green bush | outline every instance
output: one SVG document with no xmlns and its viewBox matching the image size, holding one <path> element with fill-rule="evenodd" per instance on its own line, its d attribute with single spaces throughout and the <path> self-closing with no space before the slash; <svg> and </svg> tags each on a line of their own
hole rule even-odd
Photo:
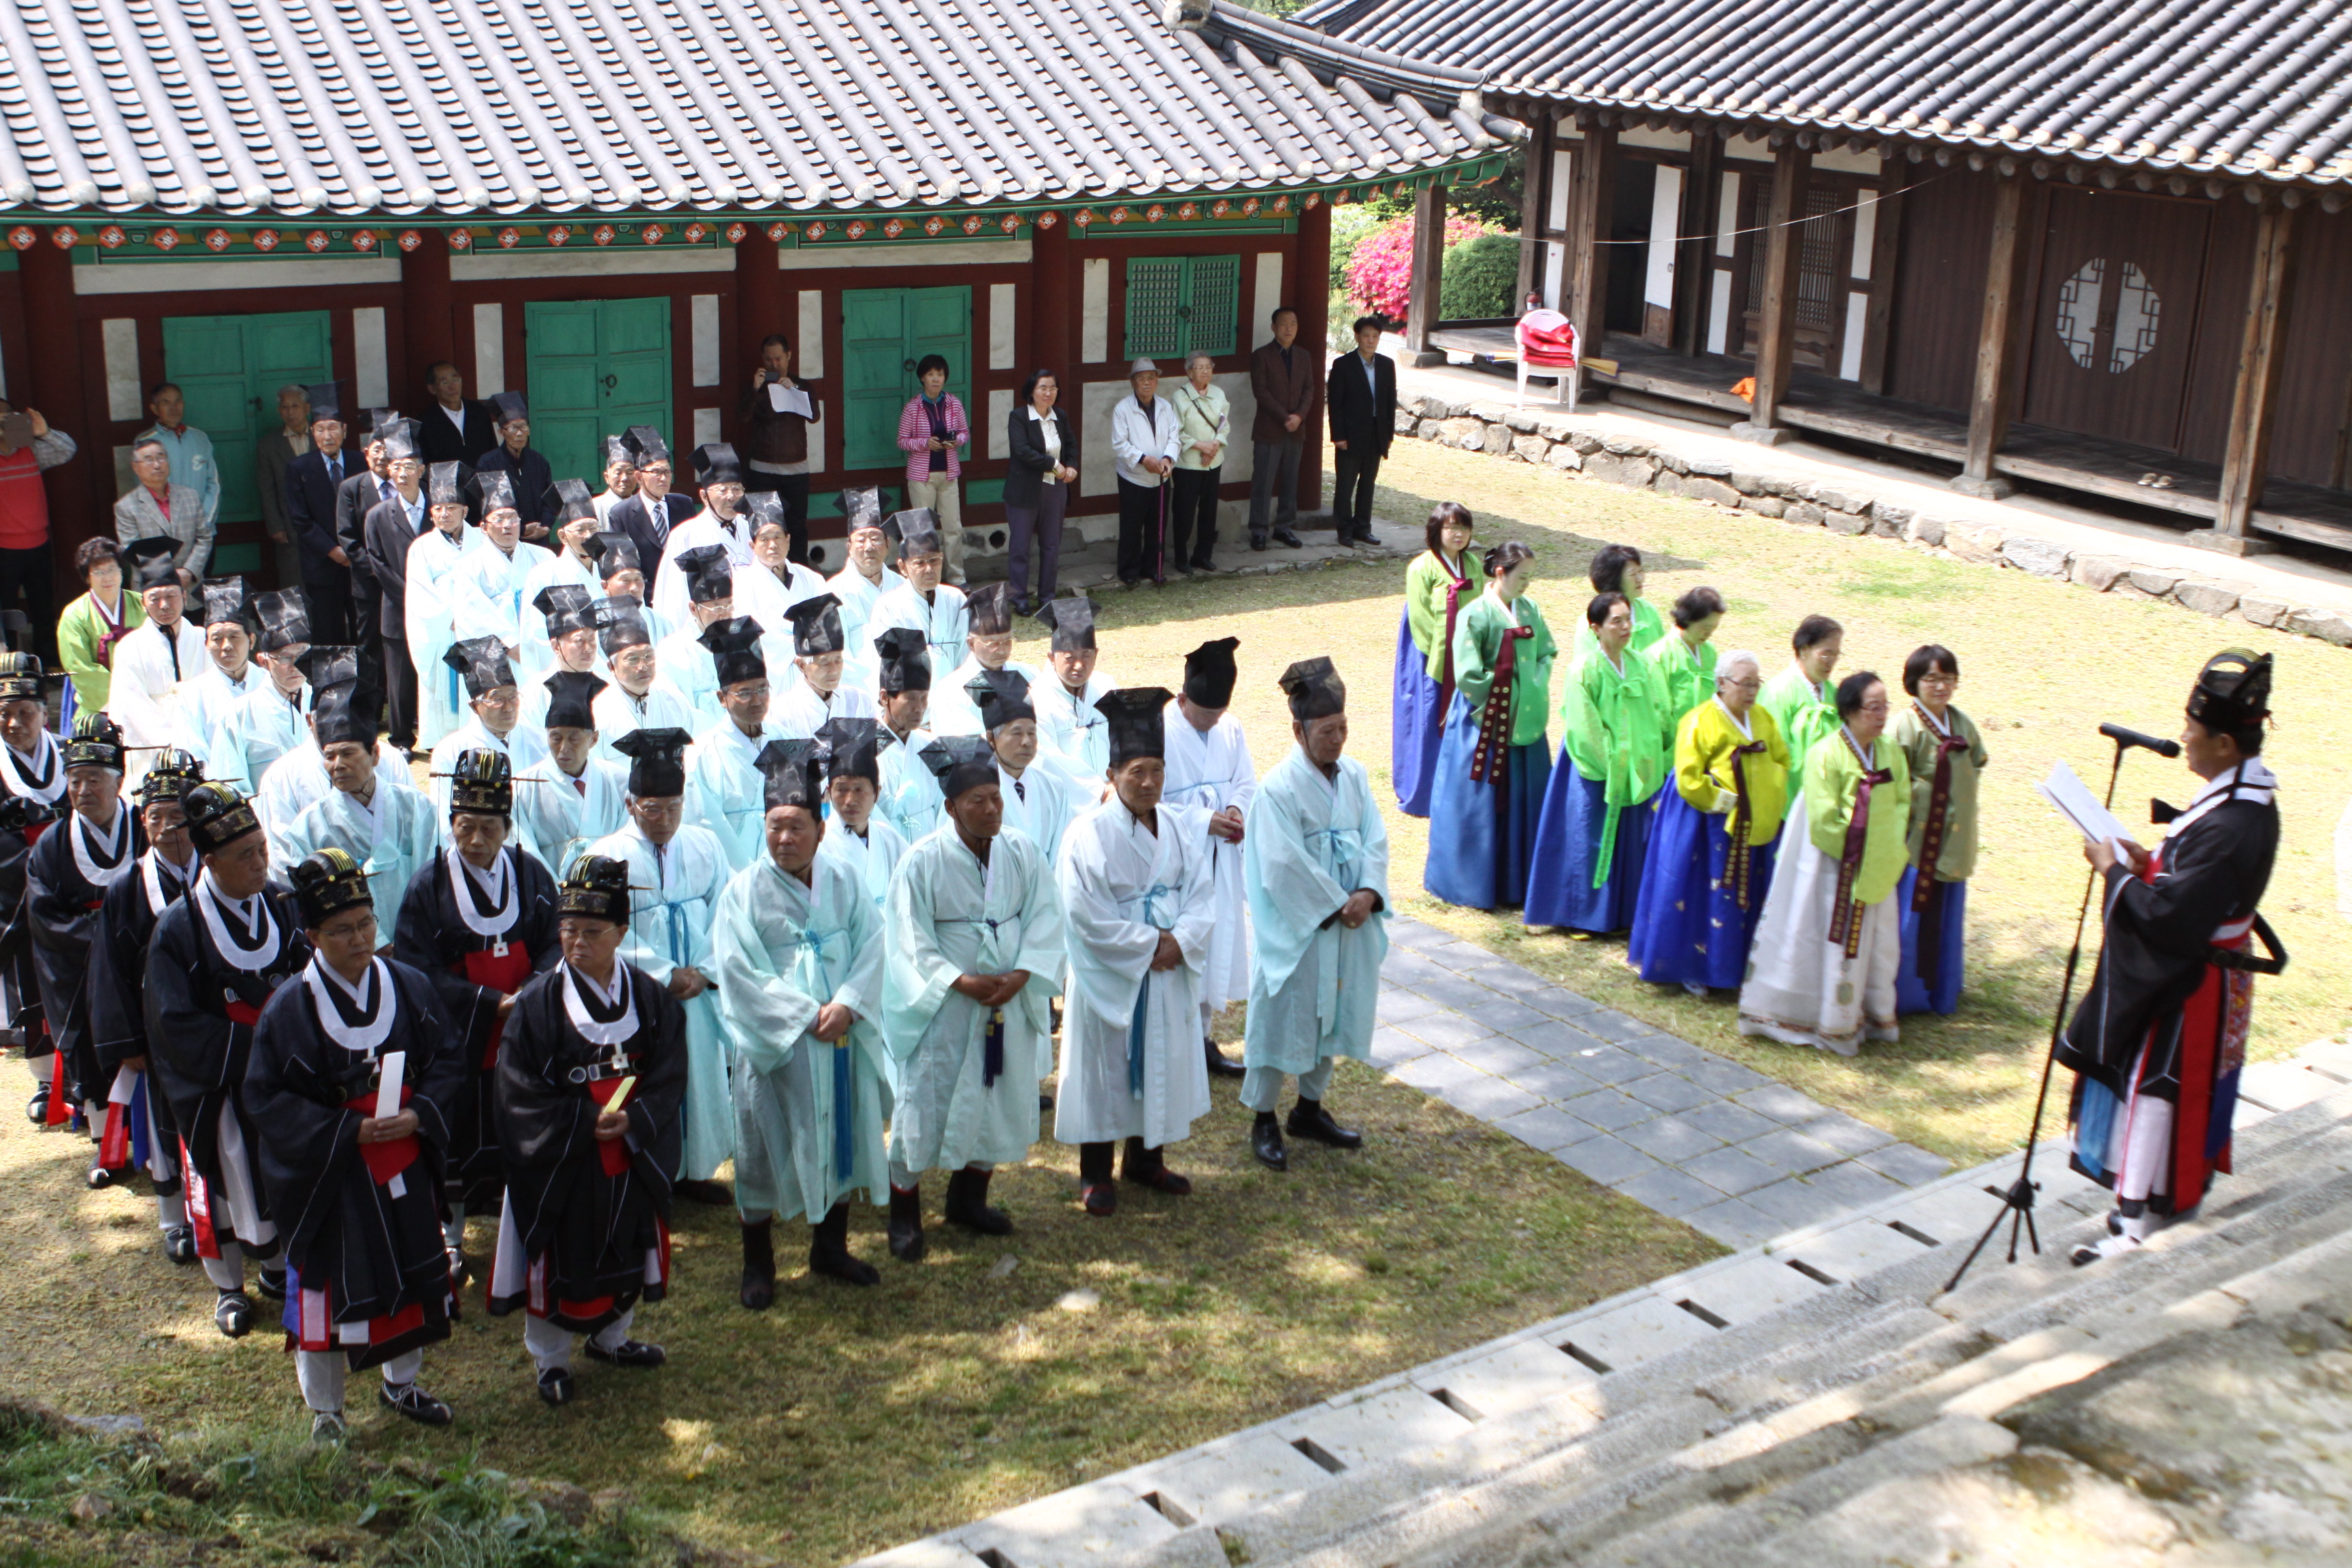
<svg viewBox="0 0 2352 1568">
<path fill-rule="evenodd" d="M 1508 318 L 1514 314 L 1513 294 L 1517 281 L 1519 243 L 1516 236 L 1486 233 L 1452 248 L 1445 253 L 1442 275 L 1439 314 L 1442 320 L 1472 320 Z"/>
<path fill-rule="evenodd" d="M 1329 289 L 1342 292 L 1347 287 L 1346 270 L 1359 240 L 1386 221 L 1386 216 L 1377 205 L 1361 203 L 1333 206 L 1330 216 L 1329 262 Z"/>
</svg>

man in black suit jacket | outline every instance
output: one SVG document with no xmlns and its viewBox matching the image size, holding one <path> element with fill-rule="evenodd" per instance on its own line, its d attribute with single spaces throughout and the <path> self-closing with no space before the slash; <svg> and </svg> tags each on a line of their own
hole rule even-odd
<svg viewBox="0 0 2352 1568">
<path fill-rule="evenodd" d="M 377 587 L 377 619 L 373 626 L 391 711 L 391 734 L 395 746 L 415 750 L 418 710 L 416 674 L 406 643 L 405 576 L 408 548 L 433 523 L 422 486 L 425 466 L 415 457 L 413 439 L 397 426 L 386 434 L 387 474 L 394 488 L 392 497 L 368 509 L 362 525 L 369 570 Z"/>
<path fill-rule="evenodd" d="M 510 483 L 523 519 L 521 539 L 551 548 L 552 524 L 562 507 L 551 499 L 554 477 L 547 458 L 528 445 L 530 430 L 527 401 L 521 394 L 509 392 L 496 395 L 489 402 L 499 442 L 475 465 L 475 473 L 504 471 L 512 475 Z"/>
<path fill-rule="evenodd" d="M 1378 316 L 1359 317 L 1352 327 L 1359 350 L 1334 362 L 1328 373 L 1326 399 L 1331 437 L 1337 454 L 1332 516 L 1339 542 L 1377 542 L 1370 526 L 1377 471 L 1392 441 L 1396 406 L 1395 363 L 1377 351 L 1383 322 Z"/>
<path fill-rule="evenodd" d="M 352 558 L 336 533 L 339 492 L 354 469 L 365 470 L 342 449 L 346 430 L 335 387 L 329 384 L 309 388 L 310 451 L 294 458 L 287 468 L 284 483 L 285 514 L 299 555 L 299 574 L 305 592 L 312 642 L 332 645 L 351 643 Z"/>
<path fill-rule="evenodd" d="M 351 563 L 352 590 L 348 613 L 354 643 L 359 648 L 362 679 L 376 690 L 385 690 L 383 665 L 377 632 L 381 611 L 381 591 L 366 552 L 364 520 L 371 510 L 395 493 L 384 452 L 383 426 L 397 416 L 387 410 L 371 411 L 376 427 L 371 429 L 359 447 L 360 462 L 352 466 L 336 492 L 333 513 L 335 540 Z"/>
<path fill-rule="evenodd" d="M 416 420 L 420 454 L 425 463 L 458 462 L 473 468 L 498 442 L 492 412 L 484 405 L 465 398 L 463 378 L 455 364 L 444 360 L 428 368 L 427 389 L 435 402 Z"/>
<path fill-rule="evenodd" d="M 608 531 L 626 533 L 636 546 L 646 579 L 646 599 L 648 604 L 670 531 L 701 510 L 695 500 L 670 490 L 675 479 L 672 458 L 665 444 L 651 427 L 632 427 L 623 438 L 634 459 L 639 487 L 636 494 L 612 506 L 606 523 Z"/>
</svg>

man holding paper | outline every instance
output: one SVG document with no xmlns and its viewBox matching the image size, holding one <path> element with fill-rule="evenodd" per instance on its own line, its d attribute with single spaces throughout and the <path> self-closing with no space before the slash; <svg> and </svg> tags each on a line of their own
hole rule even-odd
<svg viewBox="0 0 2352 1568">
<path fill-rule="evenodd" d="M 448 1426 L 451 1407 L 418 1385 L 425 1345 L 446 1339 L 455 1300 L 439 1215 L 443 1167 L 455 1133 L 470 1117 L 469 1064 L 430 978 L 408 965 L 382 958 L 367 872 L 342 849 L 329 847 L 295 866 L 291 879 L 311 957 L 296 980 L 278 987 L 262 1009 L 244 1083 L 245 1102 L 260 1131 L 256 1167 L 272 1212 L 283 1227 L 289 1266 L 284 1324 L 297 1352 L 297 1372 L 316 1441 L 343 1438 L 346 1372 L 383 1367 L 382 1405 L 425 1426 Z"/>
<path fill-rule="evenodd" d="M 2094 978 L 2055 1054 L 2077 1076 L 2070 1110 L 2074 1167 L 2115 1191 L 2107 1237 L 2072 1255 L 2078 1266 L 2137 1247 L 2160 1226 L 2196 1211 L 2217 1173 L 2230 1169 L 2231 1121 L 2249 1030 L 2253 974 L 2279 973 L 2286 957 L 2256 909 L 2272 872 L 2280 836 L 2276 777 L 2261 760 L 2272 680 L 2272 657 L 2232 648 L 2208 661 L 2190 694 L 2181 739 L 2184 760 L 2202 785 L 2185 810 L 2155 803 L 2154 820 L 2170 829 L 2156 850 L 2088 828 L 2084 854 L 2102 880 L 2103 946 Z M 2063 792 L 2044 788 L 2064 809 Z M 2258 935 L 2269 956 L 2252 950 Z"/>
</svg>

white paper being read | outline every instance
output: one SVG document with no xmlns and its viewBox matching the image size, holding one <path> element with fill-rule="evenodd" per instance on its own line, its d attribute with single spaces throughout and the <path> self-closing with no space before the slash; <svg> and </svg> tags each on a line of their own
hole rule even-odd
<svg viewBox="0 0 2352 1568">
<path fill-rule="evenodd" d="M 2118 844 L 2130 840 L 2130 834 L 2063 761 L 2054 762 L 2047 776 L 2035 788 L 2082 832 L 2086 842 L 2108 841 Z"/>
<path fill-rule="evenodd" d="M 803 388 L 787 387 L 779 383 L 770 383 L 767 388 L 772 412 L 793 414 L 804 418 L 811 418 L 813 411 L 808 394 Z"/>
<path fill-rule="evenodd" d="M 374 1113 L 376 1120 L 387 1120 L 398 1114 L 401 1109 L 400 1100 L 404 1068 L 404 1051 L 392 1051 L 384 1054 L 380 1062 L 380 1078 Z"/>
</svg>

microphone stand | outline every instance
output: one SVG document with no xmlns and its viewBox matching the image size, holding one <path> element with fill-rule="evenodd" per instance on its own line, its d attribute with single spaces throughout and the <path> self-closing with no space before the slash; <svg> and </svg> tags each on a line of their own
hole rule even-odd
<svg viewBox="0 0 2352 1568">
<path fill-rule="evenodd" d="M 2010 1225 L 2007 1261 L 2013 1265 L 2018 1259 L 2021 1230 L 2037 1257 L 2041 1250 L 2033 1214 L 2038 1185 L 2031 1175 L 2055 1062 L 2055 1050 L 2062 1038 L 2073 985 L 2076 976 L 2089 903 L 2100 875 L 2095 868 L 2088 872 L 2073 944 L 2064 968 L 2060 997 L 2054 1013 L 2033 1114 L 2018 1176 L 2000 1196 L 2001 1205 L 1938 1294 L 1953 1291 L 2005 1221 Z M 2116 738 L 2105 804 L 2111 811 L 2122 762 L 2130 742 Z"/>
</svg>

